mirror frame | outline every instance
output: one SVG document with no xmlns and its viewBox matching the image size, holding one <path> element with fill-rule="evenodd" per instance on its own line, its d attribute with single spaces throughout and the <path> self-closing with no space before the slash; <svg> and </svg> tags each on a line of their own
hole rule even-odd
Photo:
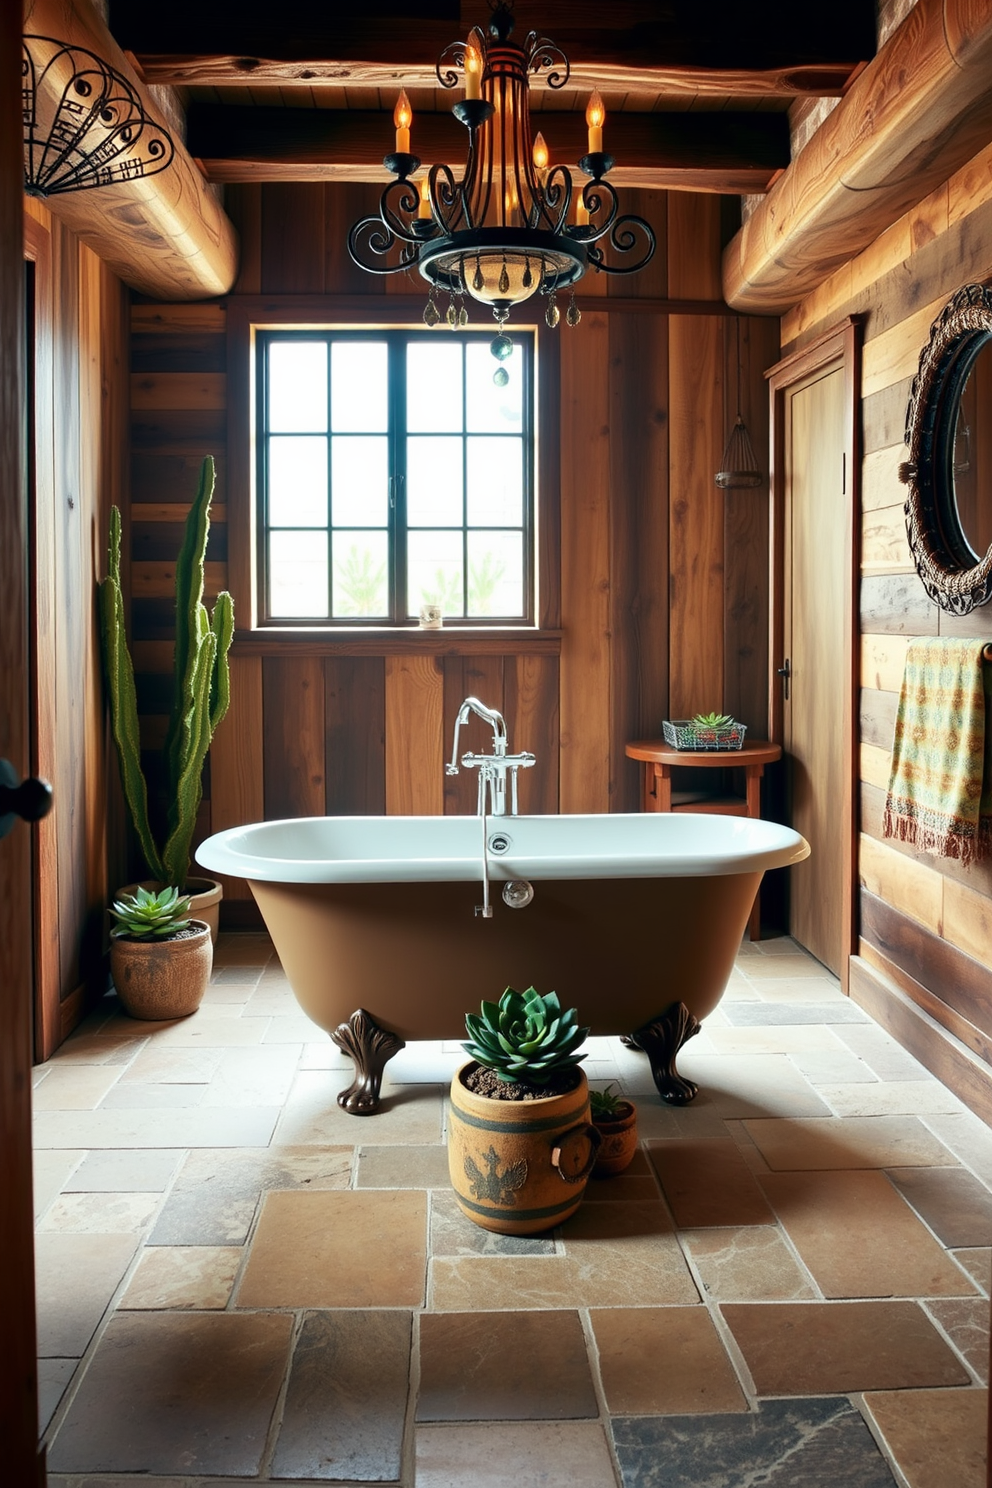
<svg viewBox="0 0 992 1488">
<path fill-rule="evenodd" d="M 992 599 L 992 548 L 974 564 L 966 560 L 974 553 L 961 527 L 949 475 L 948 436 L 953 440 L 953 421 L 965 373 L 975 358 L 966 353 L 992 333 L 992 288 L 971 283 L 958 291 L 947 303 L 932 327 L 929 340 L 923 350 L 907 407 L 905 438 L 910 459 L 899 467 L 899 477 L 908 487 L 905 511 L 908 541 L 919 576 L 930 598 L 943 610 L 963 616 Z"/>
</svg>

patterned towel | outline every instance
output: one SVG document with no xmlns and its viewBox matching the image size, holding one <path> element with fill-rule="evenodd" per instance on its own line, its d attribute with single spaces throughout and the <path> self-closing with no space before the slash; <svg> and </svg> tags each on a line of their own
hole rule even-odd
<svg viewBox="0 0 992 1488">
<path fill-rule="evenodd" d="M 924 638 L 911 641 L 908 648 L 895 728 L 889 786 L 884 815 L 883 836 L 907 841 L 922 851 L 971 863 L 992 851 L 992 728 L 986 728 L 988 671 L 983 665 L 983 641 Z"/>
</svg>

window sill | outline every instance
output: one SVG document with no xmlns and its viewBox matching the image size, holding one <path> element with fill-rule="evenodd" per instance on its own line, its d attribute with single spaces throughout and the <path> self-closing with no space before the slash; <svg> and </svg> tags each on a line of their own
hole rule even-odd
<svg viewBox="0 0 992 1488">
<path fill-rule="evenodd" d="M 463 656 L 517 654 L 538 654 L 559 655 L 563 632 L 526 626 L 462 627 L 447 625 L 439 630 L 426 630 L 416 627 L 323 629 L 314 627 L 264 628 L 236 633 L 231 652 L 236 656 L 272 655 L 317 656 L 379 656 L 413 654 Z"/>
</svg>

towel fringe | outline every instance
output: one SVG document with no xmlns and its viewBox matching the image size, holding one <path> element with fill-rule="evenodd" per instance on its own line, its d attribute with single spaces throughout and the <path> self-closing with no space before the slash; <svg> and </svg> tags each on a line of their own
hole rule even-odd
<svg viewBox="0 0 992 1488">
<path fill-rule="evenodd" d="M 903 841 L 925 853 L 956 859 L 964 866 L 972 865 L 992 853 L 992 818 L 981 817 L 976 834 L 972 825 L 949 819 L 943 814 L 911 802 L 902 803 L 915 814 L 911 815 L 900 809 L 900 803 L 890 797 L 886 802 L 883 818 L 883 837 Z"/>
</svg>

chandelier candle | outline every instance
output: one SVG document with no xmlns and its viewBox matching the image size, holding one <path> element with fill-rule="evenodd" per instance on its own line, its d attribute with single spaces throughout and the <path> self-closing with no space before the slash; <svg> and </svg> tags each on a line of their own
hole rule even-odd
<svg viewBox="0 0 992 1488">
<path fill-rule="evenodd" d="M 570 168 L 562 163 L 549 168 L 550 152 L 542 136 L 532 137 L 529 101 L 530 75 L 542 76 L 550 89 L 561 89 L 569 80 L 569 63 L 555 43 L 532 31 L 519 46 L 513 39 L 512 0 L 490 0 L 492 13 L 485 33 L 476 26 L 466 41 L 455 41 L 442 54 L 435 69 L 442 88 L 455 89 L 464 80 L 464 95 L 451 110 L 469 132 L 468 156 L 461 180 L 446 163 L 433 163 L 420 185 L 410 180 L 422 163 L 410 151 L 411 110 L 404 91 L 394 113 L 396 149 L 383 163 L 395 178 L 382 191 L 378 213 L 354 223 L 347 241 L 352 260 L 371 273 L 390 274 L 417 268 L 430 285 L 425 324 L 459 327 L 467 323 L 466 296 L 490 308 L 498 326 L 491 351 L 501 364 L 512 352 L 512 341 L 502 332 L 513 308 L 539 294 L 546 299 L 545 320 L 553 329 L 562 317 L 555 297 L 560 290 L 572 291 L 565 319 L 573 327 L 581 319 L 573 287 L 588 268 L 612 274 L 630 274 L 646 265 L 655 251 L 654 231 L 641 217 L 620 213 L 617 192 L 605 178 L 615 162 L 601 150 L 605 110 L 598 92 L 590 100 L 586 115 L 589 150 L 576 165 L 591 180 L 571 222 L 574 187 Z M 493 379 L 504 386 L 509 373 L 500 364 Z M 445 311 L 436 304 L 438 293 L 449 296 Z"/>
</svg>

